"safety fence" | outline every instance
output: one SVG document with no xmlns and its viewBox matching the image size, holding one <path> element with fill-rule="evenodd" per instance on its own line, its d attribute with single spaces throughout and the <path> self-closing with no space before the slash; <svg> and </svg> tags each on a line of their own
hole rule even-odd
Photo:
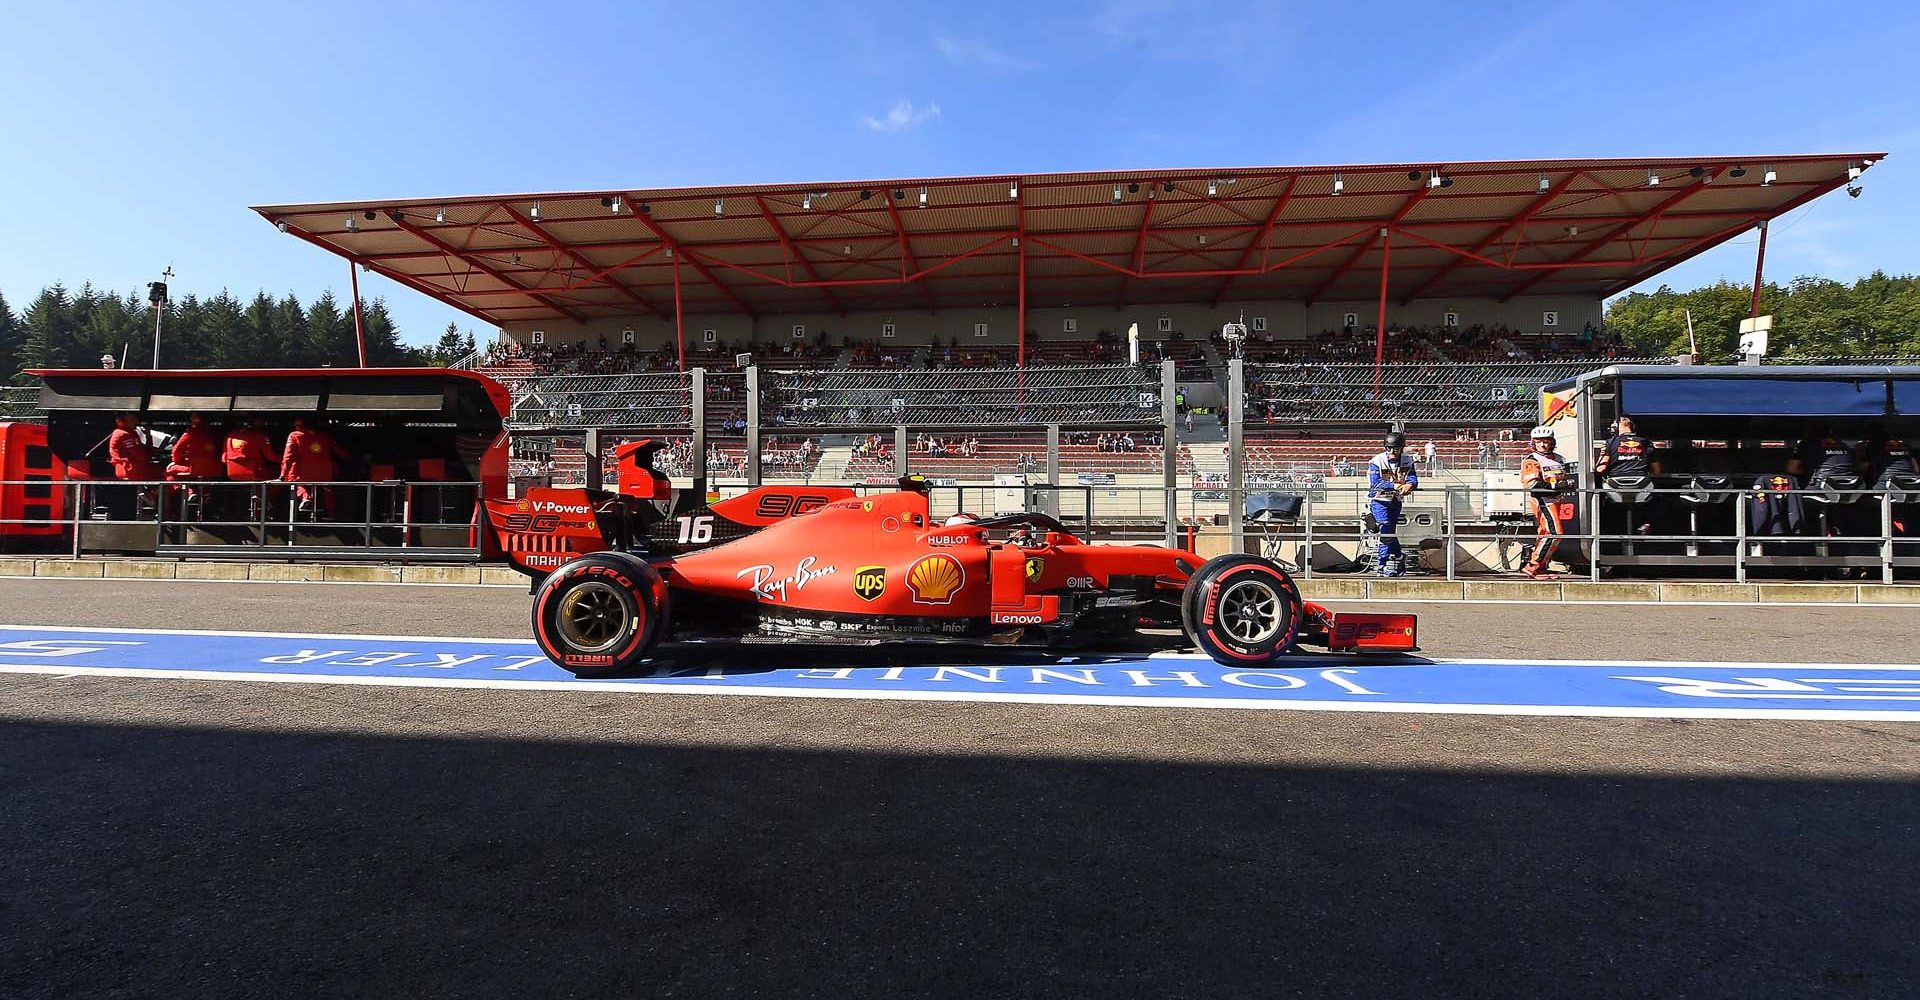
<svg viewBox="0 0 1920 1000">
<path fill-rule="evenodd" d="M 1401 567 L 1406 576 L 1454 579 L 1520 573 L 1532 562 L 1546 574 L 1598 580 L 1625 576 L 1754 579 L 1848 578 L 1889 583 L 1920 578 L 1920 490 L 1778 490 L 1675 488 L 1568 490 L 1544 499 L 1519 486 L 1445 485 L 1423 488 L 1402 502 L 1392 537 L 1399 543 L 1400 567 L 1381 565 L 1382 526 L 1365 485 L 1324 483 L 1292 494 L 1252 490 L 1175 489 L 1173 538 L 1207 555 L 1236 550 L 1261 553 L 1306 578 L 1352 576 Z M 1163 491 L 1153 487 L 1121 485 L 957 485 L 932 488 L 932 512 L 937 519 L 961 512 L 983 516 L 1025 510 L 1048 512 L 1095 541 L 1138 541 L 1163 535 Z M 1542 500 L 1568 508 L 1549 518 L 1541 513 Z M 1248 512 L 1236 538 L 1230 510 Z"/>
<path fill-rule="evenodd" d="M 616 375 L 547 376 L 522 380 L 515 389 L 509 423 L 519 428 L 566 427 L 645 426 L 654 427 L 687 426 L 693 418 L 697 384 L 704 377 L 704 371 Z"/>
<path fill-rule="evenodd" d="M 0 535 L 18 548 L 60 549 L 74 554 L 111 552 L 231 558 L 304 558 L 452 561 L 479 559 L 481 551 L 481 483 L 464 481 L 352 480 L 284 482 L 42 480 L 0 481 L 0 492 L 12 499 L 0 521 Z"/>
<path fill-rule="evenodd" d="M 1412 424 L 1501 425 L 1530 422 L 1538 413 L 1540 388 L 1612 364 L 1666 364 L 1672 359 L 1623 358 L 1423 365 L 1399 364 L 1377 368 L 1371 364 L 1343 363 L 1247 365 L 1246 419 L 1250 423 L 1309 424 L 1378 423 L 1383 420 Z"/>
<path fill-rule="evenodd" d="M 0 420 L 37 420 L 45 418 L 39 408 L 39 388 L 35 386 L 0 386 Z"/>
<path fill-rule="evenodd" d="M 1569 489 L 1545 496 L 1516 486 L 1423 488 L 1402 502 L 1394 532 L 1408 573 L 1445 576 L 1517 572 L 1532 564 L 1541 570 L 1598 580 L 1616 575 L 1725 577 L 1744 583 L 1752 576 L 1779 578 L 1856 578 L 1891 583 L 1920 573 L 1920 491 L 1904 489 L 1855 490 L 1745 488 L 1710 486 Z M 1246 548 L 1276 558 L 1308 577 L 1326 571 L 1379 572 L 1381 522 L 1367 488 L 1358 486 L 1272 498 L 1250 493 Z"/>
<path fill-rule="evenodd" d="M 817 428 L 887 425 L 982 425 L 1138 423 L 1158 411 L 1161 388 L 1159 371 L 1133 364 L 1084 367 L 961 370 L 774 370 L 761 374 L 767 387 L 770 422 L 775 426 Z"/>
</svg>

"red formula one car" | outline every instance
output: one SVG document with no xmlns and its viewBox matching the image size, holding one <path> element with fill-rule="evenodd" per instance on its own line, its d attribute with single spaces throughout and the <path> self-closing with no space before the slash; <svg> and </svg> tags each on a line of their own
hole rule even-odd
<svg viewBox="0 0 1920 1000">
<path fill-rule="evenodd" d="M 896 491 L 865 494 L 844 487 L 768 486 L 710 504 L 703 491 L 675 490 L 650 462 L 665 443 L 643 440 L 619 447 L 621 492 L 536 487 L 520 500 L 487 500 L 488 521 L 512 564 L 536 579 L 532 629 L 546 655 L 578 675 L 604 676 L 628 671 L 653 655 L 658 642 L 814 643 L 848 646 L 917 643 L 1068 649 L 1136 647 L 1145 640 L 1198 647 L 1222 665 L 1265 666 L 1301 641 L 1335 650 L 1411 651 L 1417 647 L 1414 615 L 1338 614 L 1303 600 L 1289 575 L 1271 561 L 1237 553 L 1202 562 L 1192 552 L 1158 546 L 1088 545 L 1050 515 L 1033 513 L 931 521 L 926 486 L 909 477 Z"/>
</svg>

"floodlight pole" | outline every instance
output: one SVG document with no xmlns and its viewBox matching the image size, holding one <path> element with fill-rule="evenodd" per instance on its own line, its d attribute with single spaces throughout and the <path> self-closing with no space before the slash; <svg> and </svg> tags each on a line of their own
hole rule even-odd
<svg viewBox="0 0 1920 1000">
<path fill-rule="evenodd" d="M 1759 224 L 1759 239 L 1756 257 L 1756 267 L 1752 291 L 1750 319 L 1757 320 L 1760 313 L 1760 302 L 1765 252 L 1767 243 L 1768 221 L 1763 219 Z"/>
<path fill-rule="evenodd" d="M 166 304 L 164 300 L 153 304 L 155 315 L 155 327 L 152 369 L 158 370 L 160 365 L 160 347 L 162 320 Z M 124 367 L 124 351 L 122 367 Z"/>
<path fill-rule="evenodd" d="M 1382 369 L 1384 362 L 1384 342 L 1386 322 L 1387 295 L 1390 259 L 1390 228 L 1381 228 L 1380 233 L 1382 244 L 1383 258 L 1381 266 L 1376 334 L 1376 349 L 1374 379 L 1374 398 L 1377 416 L 1381 399 Z"/>
<path fill-rule="evenodd" d="M 158 370 L 160 366 L 160 348 L 163 318 L 165 309 L 170 299 L 169 283 L 174 274 L 170 264 L 163 272 L 159 285 L 160 293 L 152 302 L 155 313 L 155 326 L 152 369 Z M 124 368 L 124 353 L 123 351 L 122 368 Z M 154 287 L 150 285 L 150 293 Z"/>
<path fill-rule="evenodd" d="M 357 269 L 353 259 L 349 258 L 350 281 L 353 304 L 353 314 L 359 367 L 363 368 L 367 367 L 367 360 L 361 302 L 357 278 Z"/>
</svg>

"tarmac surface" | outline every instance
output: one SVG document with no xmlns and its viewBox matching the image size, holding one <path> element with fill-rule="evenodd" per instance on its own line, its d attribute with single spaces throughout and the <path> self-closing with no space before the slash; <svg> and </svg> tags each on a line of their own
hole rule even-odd
<svg viewBox="0 0 1920 1000">
<path fill-rule="evenodd" d="M 346 686 L 21 674 L 0 677 L 0 997 L 263 996 L 1352 996 L 1914 997 L 1920 988 L 1910 929 L 1920 924 L 1920 732 L 1915 723 L 1573 718 L 1250 711 Z M 1913 608 L 1499 605 L 1421 605 L 1423 645 L 1435 656 L 1512 656 L 1547 642 L 1556 657 L 1920 663 Z M 524 637 L 526 595 L 488 588 L 10 580 L 0 583 L 0 619 L 11 624 Z"/>
</svg>

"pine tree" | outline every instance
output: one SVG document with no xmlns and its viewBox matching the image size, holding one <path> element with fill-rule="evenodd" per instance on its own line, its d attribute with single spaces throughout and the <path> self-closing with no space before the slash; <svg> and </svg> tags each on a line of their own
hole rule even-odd
<svg viewBox="0 0 1920 1000">
<path fill-rule="evenodd" d="M 345 367 L 354 363 L 351 322 L 351 317 L 343 314 L 331 292 L 322 294 L 306 311 L 300 361 L 303 367 Z"/>
<path fill-rule="evenodd" d="M 208 353 L 207 334 L 208 304 L 191 293 L 172 303 L 165 318 L 161 341 L 160 368 L 183 368 L 207 367 L 206 358 Z"/>
<path fill-rule="evenodd" d="M 70 300 L 64 287 L 57 283 L 43 290 L 22 316 L 25 335 L 18 357 L 22 368 L 59 368 L 72 367 L 72 341 L 69 312 Z"/>
<path fill-rule="evenodd" d="M 122 297 L 100 292 L 84 284 L 72 301 L 71 316 L 73 330 L 72 361 L 93 368 L 102 356 L 112 356 L 117 362 L 124 350 L 132 359 L 140 355 L 139 346 L 150 347 L 151 330 L 142 323 L 151 314 L 142 303 L 136 303 L 131 296 Z"/>
<path fill-rule="evenodd" d="M 205 303 L 205 310 L 202 321 L 202 342 L 203 350 L 193 367 L 233 368 L 245 366 L 250 352 L 251 332 L 241 305 L 229 292 L 223 289 L 219 295 Z"/>
<path fill-rule="evenodd" d="M 264 367 L 278 363 L 279 336 L 276 327 L 278 316 L 277 301 L 261 290 L 248 305 L 242 316 L 242 325 L 245 332 L 246 342 L 228 362 L 228 366 L 245 368 Z"/>
<path fill-rule="evenodd" d="M 382 299 L 376 299 L 363 307 L 363 324 L 367 361 L 370 366 L 409 366 L 423 363 L 421 353 L 403 343 Z"/>
<path fill-rule="evenodd" d="M 465 343 L 456 324 L 450 321 L 432 351 L 432 360 L 435 365 L 447 366 L 458 360 L 466 354 Z"/>
<path fill-rule="evenodd" d="M 272 340 L 266 345 L 260 360 L 260 367 L 309 367 L 310 359 L 306 351 L 306 310 L 296 296 L 290 292 L 276 303 L 272 323 Z"/>
<path fill-rule="evenodd" d="M 18 318 L 14 316 L 3 294 L 0 294 L 0 375 L 10 376 L 20 369 L 19 354 L 24 338 L 24 330 Z"/>
</svg>

